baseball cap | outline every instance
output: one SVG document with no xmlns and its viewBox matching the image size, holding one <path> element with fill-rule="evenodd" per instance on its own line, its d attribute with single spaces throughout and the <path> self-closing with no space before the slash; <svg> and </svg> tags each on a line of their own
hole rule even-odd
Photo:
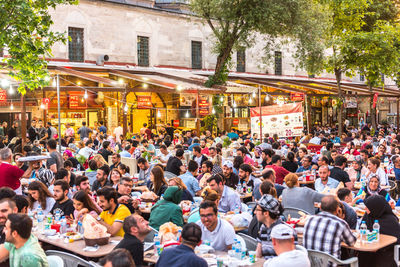
<svg viewBox="0 0 400 267">
<path fill-rule="evenodd" d="M 233 168 L 233 164 L 232 161 L 228 160 L 227 160 L 225 161 L 224 161 L 222 166 L 225 166 L 229 168 Z"/>
<path fill-rule="evenodd" d="M 181 234 L 182 238 L 187 241 L 192 242 L 197 244 L 198 243 L 201 241 L 202 233 L 200 226 L 199 226 L 195 223 L 187 223 L 183 228 Z"/>
<path fill-rule="evenodd" d="M 265 210 L 275 214 L 279 214 L 280 212 L 280 205 L 279 201 L 272 196 L 268 194 L 264 195 L 263 195 L 259 201 L 257 203 L 259 206 Z"/>
<path fill-rule="evenodd" d="M 280 239 L 290 239 L 294 237 L 294 231 L 292 227 L 286 224 L 282 223 L 283 224 L 279 224 L 273 227 L 271 233 L 271 238 Z"/>
</svg>

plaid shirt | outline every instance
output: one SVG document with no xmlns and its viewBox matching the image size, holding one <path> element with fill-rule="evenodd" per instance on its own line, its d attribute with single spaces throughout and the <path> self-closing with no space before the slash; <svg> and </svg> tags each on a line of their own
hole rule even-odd
<svg viewBox="0 0 400 267">
<path fill-rule="evenodd" d="M 345 242 L 349 246 L 353 245 L 357 239 L 353 234 L 349 226 L 345 221 L 330 213 L 322 211 L 318 215 L 312 216 L 308 219 L 305 225 L 303 244 L 306 249 L 310 249 L 325 252 L 331 255 L 340 259 L 341 242 Z"/>
</svg>

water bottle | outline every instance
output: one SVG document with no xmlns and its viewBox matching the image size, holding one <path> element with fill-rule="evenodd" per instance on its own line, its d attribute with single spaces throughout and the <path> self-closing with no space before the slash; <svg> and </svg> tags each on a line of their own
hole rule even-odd
<svg viewBox="0 0 400 267">
<path fill-rule="evenodd" d="M 40 204 L 39 206 L 38 204 L 37 213 L 37 226 L 39 231 L 44 231 L 44 216 L 45 218 L 43 211 Z"/>
<path fill-rule="evenodd" d="M 79 232 L 82 236 L 84 233 L 84 229 L 81 221 L 78 221 L 77 227 L 78 229 L 77 228 L 78 234 Z"/>
<path fill-rule="evenodd" d="M 235 214 L 240 214 L 240 209 L 239 205 L 236 205 L 234 211 Z"/>
<path fill-rule="evenodd" d="M 61 215 L 59 210 L 56 210 L 55 215 L 55 222 L 57 225 L 60 221 Z"/>
<path fill-rule="evenodd" d="M 67 231 L 67 222 L 65 218 L 65 216 L 62 216 L 61 220 L 60 233 L 61 234 L 65 234 Z"/>
<path fill-rule="evenodd" d="M 384 166 L 387 167 L 389 163 L 389 160 L 387 156 L 384 158 Z"/>
<path fill-rule="evenodd" d="M 243 181 L 242 188 L 243 192 L 246 193 L 247 191 L 247 186 L 245 182 L 246 181 Z"/>
<path fill-rule="evenodd" d="M 238 258 L 236 259 L 241 260 L 242 253 L 242 249 L 241 248 L 240 242 L 239 241 L 236 245 L 235 252 L 235 258 Z"/>
<path fill-rule="evenodd" d="M 367 228 L 365 221 L 362 221 L 359 232 L 360 232 L 361 243 L 362 242 L 363 244 L 366 240 Z"/>
<path fill-rule="evenodd" d="M 316 172 L 314 168 L 311 173 L 310 180 L 312 181 L 316 179 Z"/>
<path fill-rule="evenodd" d="M 177 238 L 177 242 L 180 242 L 180 239 L 182 230 L 180 229 L 179 228 Z"/>
<path fill-rule="evenodd" d="M 154 242 L 156 246 L 159 245 L 160 245 L 160 239 L 157 232 L 156 234 L 155 232 L 154 238 Z"/>
<path fill-rule="evenodd" d="M 232 250 L 235 252 L 237 244 L 237 239 L 235 238 L 233 243 L 232 246 Z"/>
<path fill-rule="evenodd" d="M 373 226 L 373 232 L 376 233 L 376 237 L 374 241 L 375 242 L 379 242 L 379 239 L 380 235 L 379 237 L 380 226 L 377 219 L 376 221 L 375 219 Z"/>
<path fill-rule="evenodd" d="M 241 194 L 242 190 L 242 187 L 240 181 L 239 182 L 236 189 L 239 194 Z"/>
<path fill-rule="evenodd" d="M 365 174 L 362 174 L 360 180 L 362 188 L 363 187 L 365 187 L 366 183 L 366 178 Z"/>
</svg>

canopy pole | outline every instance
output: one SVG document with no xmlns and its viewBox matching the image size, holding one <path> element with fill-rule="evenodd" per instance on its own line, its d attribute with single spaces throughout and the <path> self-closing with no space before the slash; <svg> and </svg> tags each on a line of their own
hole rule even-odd
<svg viewBox="0 0 400 267">
<path fill-rule="evenodd" d="M 262 132 L 262 115 L 261 98 L 261 89 L 259 84 L 258 86 L 258 94 L 259 102 L 258 100 L 259 108 L 259 112 L 260 128 L 260 137 L 259 137 L 262 144 L 263 137 Z"/>
<path fill-rule="evenodd" d="M 308 97 L 306 93 L 305 96 L 305 103 L 306 109 L 307 125 L 307 132 L 309 135 L 310 131 L 310 118 L 308 110 Z"/>
<path fill-rule="evenodd" d="M 396 117 L 397 133 L 398 134 L 400 133 L 399 129 L 400 123 L 400 113 L 399 115 L 400 107 L 400 100 L 398 97 L 396 101 L 397 110 Z"/>
<path fill-rule="evenodd" d="M 57 92 L 58 110 L 58 134 L 59 150 L 60 154 L 62 154 L 61 147 L 61 125 L 60 104 L 60 88 L 59 79 L 59 75 L 58 73 L 56 77 L 57 81 Z"/>
</svg>

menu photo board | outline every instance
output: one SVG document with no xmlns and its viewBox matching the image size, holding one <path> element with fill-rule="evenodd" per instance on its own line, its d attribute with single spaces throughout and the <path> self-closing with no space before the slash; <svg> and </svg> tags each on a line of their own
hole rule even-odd
<svg viewBox="0 0 400 267">
<path fill-rule="evenodd" d="M 278 105 L 265 106 L 261 108 L 261 122 L 260 119 L 260 108 L 258 107 L 250 109 L 251 115 L 251 130 L 254 134 L 260 132 L 260 127 L 262 127 L 262 132 L 263 134 L 267 133 L 271 136 L 276 134 L 280 137 L 285 137 L 300 136 L 303 131 L 303 110 L 302 103 L 292 103 L 288 104 Z"/>
<path fill-rule="evenodd" d="M 7 100 L 7 91 L 5 90 L 0 90 L 0 102 L 6 102 Z"/>
<path fill-rule="evenodd" d="M 147 109 L 152 108 L 151 98 L 151 94 L 150 96 L 137 96 L 137 108 L 140 109 Z"/>
</svg>

